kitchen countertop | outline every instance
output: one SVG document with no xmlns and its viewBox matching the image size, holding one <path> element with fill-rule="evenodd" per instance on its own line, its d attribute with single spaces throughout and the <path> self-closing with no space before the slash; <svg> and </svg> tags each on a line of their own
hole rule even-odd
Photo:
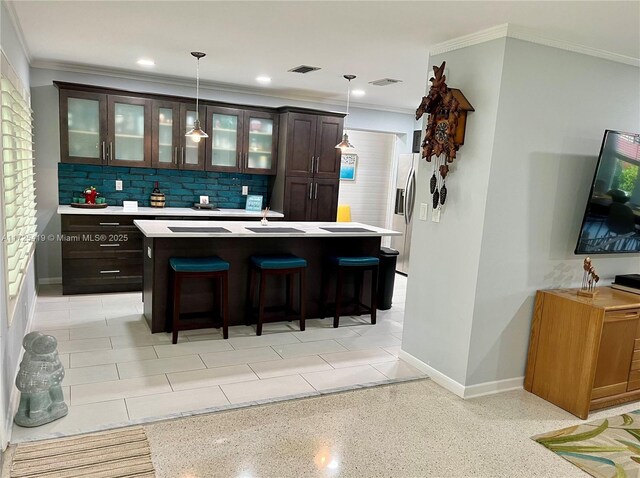
<svg viewBox="0 0 640 478">
<path fill-rule="evenodd" d="M 136 219 L 134 223 L 146 237 L 167 238 L 202 238 L 213 237 L 217 238 L 230 237 L 366 237 L 401 235 L 403 233 L 354 222 L 287 222 L 279 221 L 270 223 L 266 226 L 261 226 L 260 221 L 222 221 L 150 220 Z M 223 228 L 230 232 L 198 232 L 195 230 L 203 228 Z M 195 231 L 173 232 L 171 227 L 178 228 L 194 228 Z M 344 229 L 338 232 L 331 232 L 322 228 Z M 246 228 L 259 228 L 263 231 L 253 231 Z M 350 231 L 354 228 L 359 229 L 366 229 L 366 231 Z M 274 230 L 283 230 L 276 232 L 268 232 L 269 229 Z M 295 229 L 301 232 L 289 231 L 286 229 Z"/>
<path fill-rule="evenodd" d="M 109 206 L 105 208 L 95 209 L 76 208 L 68 205 L 58 205 L 57 214 L 92 215 L 121 215 L 144 216 L 176 216 L 211 217 L 262 218 L 263 212 L 250 212 L 243 209 L 196 210 L 190 208 L 168 207 L 163 208 L 139 207 L 137 211 L 123 211 L 123 206 Z M 270 210 L 267 217 L 272 218 L 284 218 L 282 213 Z"/>
</svg>

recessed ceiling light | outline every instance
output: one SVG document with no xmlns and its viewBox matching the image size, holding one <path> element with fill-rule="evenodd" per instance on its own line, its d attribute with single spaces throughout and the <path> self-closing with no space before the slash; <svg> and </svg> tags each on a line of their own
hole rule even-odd
<svg viewBox="0 0 640 478">
<path fill-rule="evenodd" d="M 155 65 L 155 61 L 150 59 L 139 59 L 137 62 L 138 65 L 143 66 L 150 67 Z"/>
<path fill-rule="evenodd" d="M 352 95 L 358 97 L 363 96 L 365 95 L 365 91 L 361 89 L 356 89 L 351 91 Z"/>
<path fill-rule="evenodd" d="M 257 77 L 256 76 L 256 81 L 263 84 L 267 84 L 271 82 L 271 78 L 267 76 L 262 75 Z"/>
</svg>

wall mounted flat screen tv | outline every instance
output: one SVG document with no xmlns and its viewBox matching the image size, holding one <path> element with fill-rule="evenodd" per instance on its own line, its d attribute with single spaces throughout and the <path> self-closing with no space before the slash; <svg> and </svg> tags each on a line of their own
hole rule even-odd
<svg viewBox="0 0 640 478">
<path fill-rule="evenodd" d="M 627 133 L 607 130 L 604 135 L 597 166 L 583 220 L 577 246 L 575 250 L 575 254 L 640 253 L 640 134 Z"/>
</svg>

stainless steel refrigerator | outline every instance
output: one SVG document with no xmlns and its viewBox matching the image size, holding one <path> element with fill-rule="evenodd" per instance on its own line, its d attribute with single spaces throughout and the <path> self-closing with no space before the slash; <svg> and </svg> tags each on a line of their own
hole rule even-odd
<svg viewBox="0 0 640 478">
<path fill-rule="evenodd" d="M 391 243 L 391 247 L 399 251 L 396 269 L 399 273 L 409 274 L 409 264 L 412 221 L 414 214 L 416 191 L 416 178 L 419 158 L 421 154 L 400 154 L 398 160 L 396 182 L 394 211 L 392 223 L 393 230 L 399 231 L 403 232 L 402 236 L 392 236 Z"/>
</svg>

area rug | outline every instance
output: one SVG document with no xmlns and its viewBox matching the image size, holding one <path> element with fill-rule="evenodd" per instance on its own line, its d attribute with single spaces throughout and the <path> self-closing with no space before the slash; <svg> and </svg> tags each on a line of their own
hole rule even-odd
<svg viewBox="0 0 640 478">
<path fill-rule="evenodd" d="M 552 432 L 532 437 L 537 442 L 594 477 L 601 478 L 640 478 L 640 409 L 626 414 L 616 416 L 566 428 Z"/>
<path fill-rule="evenodd" d="M 142 427 L 131 427 L 118 430 L 66 438 L 21 444 L 17 446 L 13 459 L 10 474 L 11 478 L 120 478 L 153 478 L 155 474 L 151 459 L 149 443 Z"/>
</svg>

